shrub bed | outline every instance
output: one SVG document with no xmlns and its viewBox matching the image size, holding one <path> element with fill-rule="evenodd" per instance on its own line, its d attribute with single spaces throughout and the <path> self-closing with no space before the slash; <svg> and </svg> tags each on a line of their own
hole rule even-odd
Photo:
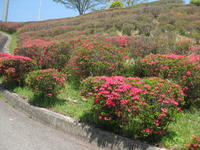
<svg viewBox="0 0 200 150">
<path fill-rule="evenodd" d="M 78 41 L 74 44 L 74 48 L 72 52 L 72 55 L 66 68 L 67 71 L 69 75 L 74 77 L 79 80 L 85 78 L 89 76 L 98 76 L 105 75 L 110 76 L 115 75 L 119 75 L 123 72 L 125 67 L 124 64 L 125 60 L 128 58 L 127 55 L 127 50 L 124 48 L 117 48 L 116 46 L 109 44 L 103 39 L 99 39 L 94 37 L 93 39 L 89 38 L 87 39 L 83 39 Z"/>
<path fill-rule="evenodd" d="M 6 32 L 11 33 L 11 34 L 17 31 L 23 24 L 24 23 L 10 22 L 0 22 L 0 30 Z"/>
<path fill-rule="evenodd" d="M 4 77 L 6 81 L 17 81 L 21 83 L 23 82 L 26 73 L 27 73 L 35 69 L 36 65 L 34 63 L 31 58 L 20 56 L 5 56 L 0 58 L 0 74 Z"/>
<path fill-rule="evenodd" d="M 184 150 L 199 150 L 200 148 L 200 137 L 198 137 L 192 136 L 191 139 L 192 137 L 192 141 L 185 144 L 185 147 L 181 148 Z"/>
<path fill-rule="evenodd" d="M 65 75 L 59 72 L 55 69 L 47 69 L 43 70 L 39 70 L 31 72 L 27 75 L 26 82 L 26 83 L 33 91 L 42 96 L 49 96 L 47 97 L 56 96 L 60 92 L 62 88 L 64 88 L 65 79 Z"/>
<path fill-rule="evenodd" d="M 11 54 L 7 53 L 0 52 L 0 59 L 2 57 L 9 56 Z"/>
<path fill-rule="evenodd" d="M 46 42 L 46 44 L 42 44 L 45 43 L 43 42 L 40 44 L 29 44 L 25 47 L 16 48 L 14 54 L 16 55 L 20 55 L 32 58 L 34 60 L 35 60 L 39 68 L 42 69 L 53 68 L 61 70 L 65 65 L 68 62 L 69 58 L 70 47 L 69 44 L 65 43 L 58 43 Z"/>
<path fill-rule="evenodd" d="M 163 134 L 169 122 L 173 120 L 173 118 L 180 108 L 180 106 L 184 103 L 183 99 L 184 95 L 182 90 L 180 86 L 167 80 L 162 79 L 154 77 L 150 78 L 143 79 L 136 77 L 129 77 L 127 78 L 119 76 L 108 77 L 102 76 L 104 77 L 90 77 L 86 79 L 82 82 L 82 90 L 81 92 L 83 96 L 92 98 L 93 102 L 93 110 L 98 117 L 100 123 L 104 125 L 109 125 L 109 128 L 113 128 L 112 127 L 124 130 L 130 135 L 128 136 L 134 137 L 135 135 L 145 137 L 153 135 Z"/>
<path fill-rule="evenodd" d="M 138 76 L 155 76 L 160 77 L 165 79 L 169 79 L 173 80 L 182 86 L 182 88 L 187 97 L 186 96 L 186 101 L 188 105 L 190 105 L 196 103 L 196 101 L 200 96 L 200 69 L 200 65 L 197 58 L 193 56 L 187 56 L 171 54 L 172 55 L 149 55 L 147 56 L 143 59 L 139 60 L 135 68 L 135 71 Z"/>
</svg>

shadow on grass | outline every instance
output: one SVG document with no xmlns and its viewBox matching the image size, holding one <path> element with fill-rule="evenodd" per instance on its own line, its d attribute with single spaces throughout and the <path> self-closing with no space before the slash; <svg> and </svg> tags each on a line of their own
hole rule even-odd
<svg viewBox="0 0 200 150">
<path fill-rule="evenodd" d="M 121 130 L 113 125 L 103 124 L 101 124 L 103 123 L 98 121 L 98 117 L 92 112 L 88 112 L 86 113 L 80 117 L 80 121 L 82 122 L 82 128 L 86 130 L 87 131 L 87 135 L 89 138 L 89 142 L 91 143 L 96 142 L 98 146 L 102 148 L 106 148 L 107 146 L 111 147 L 115 146 L 119 146 L 124 149 L 130 150 L 135 149 L 141 149 L 145 150 L 150 148 L 150 145 L 159 146 L 161 145 L 157 144 L 163 139 L 161 138 L 172 138 L 177 135 L 176 134 L 176 133 L 172 131 L 167 131 L 165 135 L 161 135 L 147 138 L 143 138 L 135 136 L 134 140 L 133 138 L 131 140 L 130 135 L 134 137 L 130 130 Z M 119 133 L 124 136 L 121 136 L 117 133 Z M 112 133 L 116 133 L 119 135 L 114 134 Z M 110 135 L 111 133 L 111 137 Z"/>
<path fill-rule="evenodd" d="M 39 95 L 35 95 L 34 97 L 29 100 L 29 102 L 30 104 L 38 107 L 51 108 L 56 105 L 58 104 L 61 105 L 65 104 L 65 100 L 63 99 L 62 99 L 55 97 L 46 97 Z"/>
<path fill-rule="evenodd" d="M 12 92 L 14 91 L 14 89 L 20 86 L 23 87 L 22 83 L 21 86 L 18 82 L 12 81 L 9 82 L 3 82 L 1 83 L 1 87 L 2 87 Z"/>
</svg>

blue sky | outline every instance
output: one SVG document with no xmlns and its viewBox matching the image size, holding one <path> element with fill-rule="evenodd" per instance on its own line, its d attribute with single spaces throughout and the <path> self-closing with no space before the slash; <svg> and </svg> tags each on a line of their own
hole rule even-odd
<svg viewBox="0 0 200 150">
<path fill-rule="evenodd" d="M 9 8 L 8 21 L 33 21 L 38 20 L 38 15 L 39 1 L 41 0 L 9 0 Z M 77 12 L 70 9 L 66 9 L 62 4 L 59 4 L 52 1 L 54 0 L 42 0 L 41 19 L 44 20 L 58 18 L 62 18 L 74 16 L 79 14 Z M 2 18 L 2 14 L 3 10 L 4 0 L 0 0 L 0 18 Z"/>
<path fill-rule="evenodd" d="M 16 21 L 20 22 L 31 21 L 37 21 L 38 19 L 38 15 L 39 1 L 41 0 L 9 0 L 9 10 L 8 21 Z M 41 19 L 42 20 L 52 19 L 59 18 L 63 18 L 70 17 L 78 15 L 78 12 L 75 11 L 67 8 L 67 9 L 61 4 L 59 4 L 52 1 L 54 0 L 42 0 Z M 0 0 L 0 18 L 1 20 L 2 16 L 4 0 Z M 186 0 L 187 2 L 190 0 Z"/>
</svg>

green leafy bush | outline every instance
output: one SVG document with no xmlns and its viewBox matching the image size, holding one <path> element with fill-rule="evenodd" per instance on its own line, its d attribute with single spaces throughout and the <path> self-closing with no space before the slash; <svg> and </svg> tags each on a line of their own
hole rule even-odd
<svg viewBox="0 0 200 150">
<path fill-rule="evenodd" d="M 191 0 L 191 3 L 195 5 L 200 6 L 200 0 Z"/>
<path fill-rule="evenodd" d="M 132 24 L 126 23 L 124 24 L 123 25 L 122 30 L 123 34 L 130 36 L 132 31 L 133 29 L 134 31 L 134 26 Z"/>
<path fill-rule="evenodd" d="M 4 77 L 6 81 L 17 81 L 21 83 L 23 82 L 26 73 L 27 73 L 35 69 L 36 67 L 35 63 L 30 58 L 21 56 L 5 56 L 0 58 L 0 74 Z"/>
<path fill-rule="evenodd" d="M 187 97 L 186 96 L 186 101 L 188 105 L 194 104 L 196 98 L 197 100 L 200 96 L 200 68 L 199 59 L 195 58 L 195 56 L 185 57 L 187 56 L 171 54 L 172 55 L 161 55 L 157 54 L 159 55 L 151 55 L 147 56 L 143 59 L 139 60 L 135 67 L 135 73 L 140 76 L 155 76 L 160 77 L 166 79 L 170 79 L 181 85 Z"/>
<path fill-rule="evenodd" d="M 102 76 L 104 77 L 90 77 L 86 79 L 82 82 L 82 95 L 86 97 L 90 97 L 93 101 L 93 106 L 92 111 L 99 117 L 99 122 L 112 128 L 113 127 L 119 131 L 120 130 L 127 133 L 132 137 L 137 136 L 141 136 L 145 137 L 159 134 L 163 134 L 169 122 L 173 120 L 173 118 L 180 108 L 179 108 L 183 103 L 183 92 L 180 86 L 167 80 L 162 79 L 154 77 L 150 78 L 143 79 L 136 77 L 130 77 L 126 78 L 118 76 L 108 77 Z"/>
<path fill-rule="evenodd" d="M 35 92 L 42 96 L 47 96 L 51 97 L 52 96 L 57 96 L 55 95 L 59 94 L 60 90 L 64 88 L 65 82 L 65 75 L 61 73 L 54 69 L 46 69 L 44 70 L 39 70 L 31 72 L 27 75 L 26 80 L 25 80 L 27 85 Z"/>
<path fill-rule="evenodd" d="M 113 2 L 112 3 L 110 6 L 110 8 L 123 8 L 124 7 L 122 2 L 118 0 L 117 0 Z"/>
</svg>

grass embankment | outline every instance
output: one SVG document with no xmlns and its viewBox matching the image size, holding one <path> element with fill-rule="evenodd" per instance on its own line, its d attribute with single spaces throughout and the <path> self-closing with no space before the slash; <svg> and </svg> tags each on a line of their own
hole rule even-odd
<svg viewBox="0 0 200 150">
<path fill-rule="evenodd" d="M 11 37 L 12 38 L 9 46 L 9 50 L 12 55 L 14 51 L 14 50 L 17 46 L 17 39 L 18 33 L 12 33 L 14 34 L 9 34 Z"/>
<path fill-rule="evenodd" d="M 23 87 L 15 87 L 14 89 L 12 85 L 8 85 L 7 88 L 13 92 L 17 93 L 18 94 L 27 100 L 33 105 L 41 107 L 44 107 L 59 113 L 73 117 L 78 119 L 78 118 L 82 117 L 82 116 L 85 112 L 89 112 L 89 111 L 91 107 L 91 103 L 83 97 L 81 96 L 79 90 L 73 88 L 71 85 L 67 84 L 66 83 L 66 87 L 61 94 L 60 94 L 55 98 L 49 99 L 51 100 L 40 97 L 36 96 L 35 97 L 34 92 L 33 92 L 25 86 Z"/>
</svg>

